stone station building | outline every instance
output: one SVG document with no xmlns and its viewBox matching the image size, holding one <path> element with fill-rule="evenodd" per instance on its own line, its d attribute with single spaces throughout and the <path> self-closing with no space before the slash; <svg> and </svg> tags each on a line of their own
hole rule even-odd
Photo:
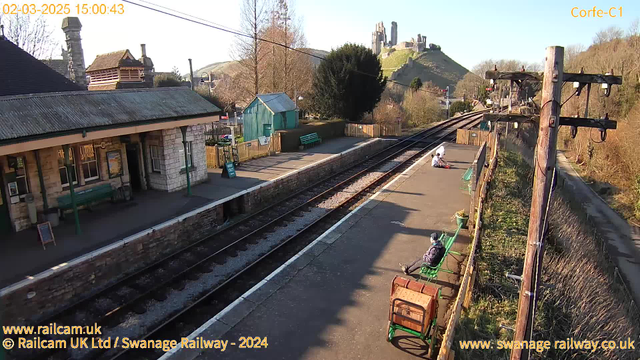
<svg viewBox="0 0 640 360">
<path fill-rule="evenodd" d="M 42 220 L 44 214 L 56 209 L 59 198 L 70 194 L 69 183 L 71 177 L 75 193 L 109 183 L 114 190 L 127 185 L 134 191 L 149 189 L 174 191 L 187 187 L 184 147 L 182 129 L 186 130 L 186 146 L 191 184 L 199 183 L 207 179 L 206 158 L 203 124 L 218 120 L 219 109 L 188 89 L 179 88 L 109 91 L 73 91 L 0 97 L 0 120 L 4 126 L 0 130 L 0 183 L 3 187 L 0 205 L 9 211 L 0 222 L 9 221 L 12 231 L 21 231 Z M 32 195 L 37 213 L 36 218 L 29 214 L 28 200 Z M 69 148 L 69 171 L 65 165 L 65 147 Z"/>
</svg>

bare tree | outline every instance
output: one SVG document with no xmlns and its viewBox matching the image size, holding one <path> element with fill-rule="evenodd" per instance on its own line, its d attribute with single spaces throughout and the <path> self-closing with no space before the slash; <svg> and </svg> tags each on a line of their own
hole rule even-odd
<svg viewBox="0 0 640 360">
<path fill-rule="evenodd" d="M 244 0 L 241 12 L 241 29 L 243 33 L 251 35 L 251 38 L 238 35 L 231 55 L 242 65 L 242 69 L 237 75 L 236 79 L 244 91 L 247 96 L 259 94 L 260 88 L 260 79 L 261 75 L 259 66 L 262 43 L 260 36 L 265 24 L 266 16 L 265 8 L 266 4 L 264 0 Z"/>
<path fill-rule="evenodd" d="M 571 71 L 580 71 L 576 67 L 577 58 L 579 54 L 585 51 L 585 47 L 581 44 L 573 44 L 566 47 L 564 56 L 564 60 L 565 68 Z"/>
<path fill-rule="evenodd" d="M 593 39 L 593 43 L 597 45 L 617 39 L 621 39 L 624 34 L 623 30 L 615 26 L 612 26 L 605 29 L 601 30 L 597 32 Z"/>
<path fill-rule="evenodd" d="M 629 27 L 627 31 L 627 36 L 629 37 L 636 36 L 640 35 L 640 18 L 635 18 L 637 19 L 633 20 Z"/>
<path fill-rule="evenodd" d="M 17 14 L 13 16 L 0 14 L 0 24 L 4 25 L 5 31 L 5 36 L 13 43 L 36 58 L 41 59 L 49 59 L 53 56 L 53 51 L 57 48 L 58 44 L 53 37 L 53 29 L 50 29 L 44 16 L 40 16 L 32 20 L 30 15 Z"/>
<path fill-rule="evenodd" d="M 304 49 L 306 41 L 299 21 L 296 17 L 295 12 L 289 5 L 288 0 L 279 0 L 273 4 L 270 24 L 263 29 L 262 38 L 271 42 L 271 46 L 262 47 L 264 61 L 261 65 L 264 69 L 264 73 L 271 77 L 271 81 L 266 83 L 263 89 L 273 92 L 284 92 L 293 98 L 298 93 L 302 93 L 311 89 L 313 66 L 308 55 L 292 50 L 293 49 Z"/>
<path fill-rule="evenodd" d="M 465 96 L 469 98 L 477 98 L 484 89 L 489 86 L 489 82 L 481 77 L 475 74 L 476 73 L 469 72 L 456 84 L 454 93 L 452 94 L 457 98 L 461 98 Z"/>
</svg>

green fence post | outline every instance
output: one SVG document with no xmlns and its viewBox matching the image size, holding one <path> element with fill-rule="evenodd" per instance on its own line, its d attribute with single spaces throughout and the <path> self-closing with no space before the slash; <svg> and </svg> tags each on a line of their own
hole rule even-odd
<svg viewBox="0 0 640 360">
<path fill-rule="evenodd" d="M 75 199 L 74 187 L 73 183 L 72 170 L 69 159 L 70 157 L 70 149 L 69 145 L 63 145 L 63 149 L 65 158 L 65 165 L 69 184 L 69 188 L 70 194 L 73 210 L 75 223 L 76 233 L 78 235 L 82 234 L 80 226 L 77 205 Z"/>
</svg>

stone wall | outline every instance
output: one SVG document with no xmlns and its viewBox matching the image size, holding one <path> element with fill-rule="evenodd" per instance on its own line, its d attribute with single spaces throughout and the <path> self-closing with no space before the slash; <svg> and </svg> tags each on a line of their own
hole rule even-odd
<svg viewBox="0 0 640 360">
<path fill-rule="evenodd" d="M 223 222 L 238 215 L 253 212 L 312 184 L 320 179 L 337 173 L 377 151 L 393 143 L 388 141 L 375 140 L 344 153 L 336 155 L 284 177 L 259 185 L 224 202 L 215 202 L 171 220 L 69 262 L 65 267 L 49 270 L 23 281 L 0 290 L 0 307 L 4 309 L 4 324 L 20 324 L 28 320 L 37 321 L 63 307 L 107 286 L 134 271 L 142 268 L 173 252 L 209 235 Z"/>
<path fill-rule="evenodd" d="M 182 157 L 185 155 L 180 151 L 184 148 L 181 130 L 178 128 L 151 132 L 146 135 L 145 144 L 147 156 L 146 164 L 146 168 L 149 172 L 149 181 L 152 189 L 163 190 L 171 192 L 186 188 L 186 179 L 185 170 L 182 166 L 184 160 Z M 191 141 L 192 155 L 192 166 L 190 169 L 190 180 L 192 185 L 207 180 L 207 166 L 204 131 L 204 125 L 188 126 L 187 133 L 187 141 Z M 160 147 L 163 155 L 160 161 L 160 171 L 153 171 L 151 164 L 151 153 L 150 146 L 156 146 Z"/>
<path fill-rule="evenodd" d="M 167 183 L 167 190 L 171 192 L 186 188 L 187 184 L 185 169 L 182 166 L 184 153 L 180 151 L 184 149 L 182 134 L 180 129 L 175 128 L 162 131 L 164 150 L 164 154 Z M 190 169 L 190 181 L 192 185 L 203 181 L 207 179 L 206 153 L 205 146 L 204 125 L 196 125 L 188 127 L 186 136 L 187 141 L 191 142 L 192 160 L 192 166 Z"/>
</svg>

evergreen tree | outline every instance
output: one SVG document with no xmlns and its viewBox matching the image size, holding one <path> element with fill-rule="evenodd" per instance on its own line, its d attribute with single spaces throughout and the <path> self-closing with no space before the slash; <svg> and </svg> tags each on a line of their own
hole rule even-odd
<svg viewBox="0 0 640 360">
<path fill-rule="evenodd" d="M 420 78 L 418 77 L 416 77 L 411 81 L 410 86 L 410 87 L 414 92 L 419 90 L 423 85 L 423 84 Z"/>
<path fill-rule="evenodd" d="M 322 115 L 328 117 L 338 117 L 358 122 L 366 112 L 372 111 L 380 100 L 386 84 L 386 78 L 382 76 L 381 64 L 377 57 L 366 47 L 353 44 L 346 44 L 333 51 L 320 63 L 314 76 L 313 87 L 313 93 L 314 109 Z"/>
</svg>

